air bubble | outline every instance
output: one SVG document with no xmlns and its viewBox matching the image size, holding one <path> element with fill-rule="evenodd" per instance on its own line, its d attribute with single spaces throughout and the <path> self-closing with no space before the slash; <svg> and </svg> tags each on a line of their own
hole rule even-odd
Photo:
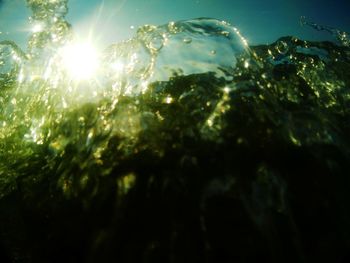
<svg viewBox="0 0 350 263">
<path fill-rule="evenodd" d="M 23 58 L 18 47 L 13 43 L 9 41 L 4 41 L 0 42 L 0 75 L 5 75 L 9 76 L 15 74 L 19 68 L 19 66 Z"/>
<path fill-rule="evenodd" d="M 192 42 L 192 38 L 188 37 L 187 37 L 183 39 L 183 42 L 187 44 L 190 44 Z"/>
<path fill-rule="evenodd" d="M 164 40 L 163 36 L 157 36 L 153 38 L 149 44 L 149 48 L 150 48 L 152 52 L 161 50 L 164 44 Z"/>
<path fill-rule="evenodd" d="M 288 51 L 289 50 L 288 45 L 287 43 L 283 41 L 279 41 L 276 46 L 276 48 L 277 52 L 283 55 L 285 55 Z"/>
</svg>

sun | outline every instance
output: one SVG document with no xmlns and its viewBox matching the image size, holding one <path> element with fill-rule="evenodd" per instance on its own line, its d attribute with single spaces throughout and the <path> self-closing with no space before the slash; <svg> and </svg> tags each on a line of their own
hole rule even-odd
<svg viewBox="0 0 350 263">
<path fill-rule="evenodd" d="M 63 48 L 61 53 L 62 61 L 63 66 L 69 76 L 74 80 L 87 80 L 92 78 L 95 76 L 99 66 L 99 57 L 97 51 L 92 44 L 87 42 L 85 43 L 73 43 L 68 45 Z"/>
</svg>

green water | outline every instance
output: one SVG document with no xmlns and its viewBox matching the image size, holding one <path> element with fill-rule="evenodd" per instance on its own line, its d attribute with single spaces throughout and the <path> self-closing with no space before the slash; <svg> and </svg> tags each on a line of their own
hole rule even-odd
<svg viewBox="0 0 350 263">
<path fill-rule="evenodd" d="M 292 175 L 319 173 L 347 174 L 349 161 L 350 55 L 347 34 L 329 29 L 340 40 L 339 45 L 328 42 L 308 42 L 292 37 L 283 37 L 271 45 L 249 46 L 238 29 L 223 21 L 207 18 L 173 22 L 160 26 L 147 25 L 140 27 L 132 39 L 98 50 L 93 49 L 93 36 L 83 39 L 79 38 L 66 20 L 67 1 L 52 1 L 27 0 L 32 15 L 29 20 L 34 32 L 30 38 L 25 53 L 12 41 L 0 41 L 0 200 L 6 200 L 18 192 L 27 209 L 36 199 L 39 207 L 51 215 L 51 205 L 79 203 L 84 211 L 102 204 L 108 194 L 113 193 L 113 208 L 123 214 L 133 195 L 148 192 L 145 196 L 168 197 L 170 205 L 177 197 L 192 201 L 197 209 L 205 211 L 211 197 L 218 195 L 240 200 L 253 223 L 268 236 L 272 233 L 266 226 L 270 211 L 276 211 L 287 218 L 289 229 L 295 229 L 293 211 L 289 204 L 295 202 L 293 195 L 297 193 Z M 17 234 L 8 234 L 9 252 L 16 242 Z M 160 244 L 145 241 L 145 253 Z M 344 204 L 336 198 L 325 197 L 326 202 Z M 204 236 L 207 232 L 204 218 L 200 228 Z M 183 232 L 174 222 L 174 234 Z M 108 234 L 106 240 L 101 233 L 101 244 L 108 244 Z M 277 243 L 270 240 L 273 250 L 278 248 Z M 339 212 L 344 221 L 348 212 Z M 158 204 L 159 199 L 149 199 Z M 88 51 L 78 56 L 83 49 Z M 205 218 L 202 212 L 197 217 Z"/>
</svg>

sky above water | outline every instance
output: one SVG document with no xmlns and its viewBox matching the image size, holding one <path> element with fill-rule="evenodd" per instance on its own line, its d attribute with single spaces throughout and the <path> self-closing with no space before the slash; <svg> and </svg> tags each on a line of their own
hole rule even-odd
<svg viewBox="0 0 350 263">
<path fill-rule="evenodd" d="M 146 24 L 160 25 L 172 21 L 202 17 L 210 17 L 227 21 L 238 28 L 247 39 L 250 44 L 265 44 L 270 43 L 282 36 L 291 35 L 308 40 L 329 40 L 333 38 L 325 32 L 319 32 L 307 27 L 302 27 L 299 22 L 300 16 L 305 16 L 316 23 L 333 27 L 350 32 L 350 0 L 344 0 L 209 0 L 84 0 L 69 0 L 69 12 L 67 19 L 73 26 L 74 31 L 83 37 L 91 31 L 101 45 L 106 45 L 129 38 L 134 34 L 138 26 Z M 31 30 L 27 20 L 30 13 L 25 4 L 25 0 L 0 0 L 0 40 L 8 39 L 16 41 L 20 46 L 24 47 Z"/>
</svg>

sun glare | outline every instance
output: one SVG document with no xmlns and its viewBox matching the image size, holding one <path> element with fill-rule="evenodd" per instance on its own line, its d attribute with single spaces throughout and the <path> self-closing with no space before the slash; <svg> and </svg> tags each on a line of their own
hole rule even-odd
<svg viewBox="0 0 350 263">
<path fill-rule="evenodd" d="M 62 59 L 63 65 L 65 69 L 72 79 L 79 80 L 85 80 L 93 78 L 98 68 L 99 64 L 98 54 L 95 48 L 91 44 L 87 43 L 77 43 L 75 44 L 71 44 L 63 48 L 62 53 Z"/>
<path fill-rule="evenodd" d="M 35 24 L 32 28 L 32 32 L 35 33 L 37 33 L 43 31 L 43 25 L 41 24 Z"/>
</svg>

